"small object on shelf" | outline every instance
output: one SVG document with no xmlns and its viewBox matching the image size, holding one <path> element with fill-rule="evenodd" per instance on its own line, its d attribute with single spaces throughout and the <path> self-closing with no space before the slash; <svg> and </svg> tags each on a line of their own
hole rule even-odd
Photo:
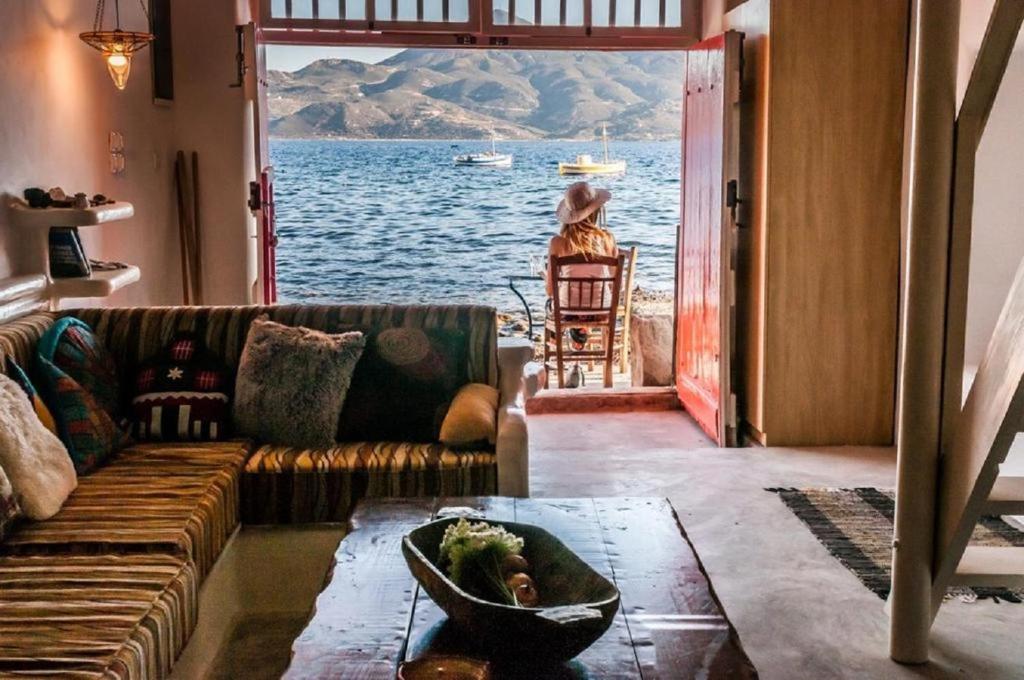
<svg viewBox="0 0 1024 680">
<path fill-rule="evenodd" d="M 75 193 L 73 207 L 77 209 L 85 209 L 91 206 L 88 198 L 85 193 Z"/>
<path fill-rule="evenodd" d="M 103 205 L 112 204 L 116 202 L 102 194 L 97 192 L 90 201 L 90 205 L 94 207 Z"/>
<path fill-rule="evenodd" d="M 93 226 L 130 218 L 134 215 L 134 207 L 128 202 L 112 202 L 83 209 L 50 207 L 44 209 L 32 208 L 25 202 L 15 200 L 10 205 L 11 225 L 21 228 L 31 228 L 48 229 L 52 226 Z"/>
<path fill-rule="evenodd" d="M 54 187 L 49 190 L 49 194 L 52 202 L 52 207 L 65 208 L 73 207 L 74 203 L 74 198 L 69 198 L 62 188 L 58 187 Z"/>
<path fill-rule="evenodd" d="M 115 271 L 129 268 L 129 264 L 112 261 L 104 261 L 92 259 L 90 257 L 89 262 L 92 271 Z"/>
<path fill-rule="evenodd" d="M 38 187 L 25 189 L 23 193 L 25 199 L 31 208 L 46 208 L 52 205 L 52 200 L 48 192 Z"/>
<path fill-rule="evenodd" d="M 78 232 L 76 227 L 63 227 L 55 226 L 50 229 L 49 238 L 49 252 L 50 274 L 52 278 L 63 278 L 88 277 L 92 272 L 89 262 L 85 255 Z"/>
</svg>

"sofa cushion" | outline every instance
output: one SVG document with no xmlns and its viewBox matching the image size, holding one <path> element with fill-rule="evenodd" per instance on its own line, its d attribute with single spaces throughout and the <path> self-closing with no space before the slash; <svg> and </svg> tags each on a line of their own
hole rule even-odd
<svg viewBox="0 0 1024 680">
<path fill-rule="evenodd" d="M 46 429 L 55 435 L 58 434 L 54 418 L 28 374 L 11 356 L 5 357 L 6 365 L 6 374 L 22 388 L 29 400 L 35 413 Z"/>
<path fill-rule="evenodd" d="M 49 518 L 59 511 L 70 493 L 75 489 L 77 482 L 75 471 L 64 447 L 57 437 L 47 430 L 37 417 L 23 390 L 7 376 L 0 375 L 0 463 L 9 479 L 19 505 L 27 517 L 38 520 Z"/>
<path fill-rule="evenodd" d="M 133 436 L 139 441 L 212 441 L 224 439 L 228 436 L 230 419 L 230 392 L 233 379 L 219 360 L 205 348 L 205 344 L 191 332 L 178 334 L 162 352 L 140 368 L 135 376 L 131 415 Z"/>
<path fill-rule="evenodd" d="M 21 513 L 13 488 L 1 464 L 0 466 L 0 543 L 2 541 Z"/>
<path fill-rule="evenodd" d="M 158 555 L 0 556 L 0 677 L 95 678 L 130 680 L 148 680 L 165 678 L 197 625 L 198 581 L 194 565 L 183 556 Z"/>
<path fill-rule="evenodd" d="M 468 382 L 466 367 L 467 342 L 465 333 L 458 329 L 401 328 L 363 329 L 367 337 L 366 348 L 356 368 L 351 387 L 338 424 L 337 437 L 338 441 L 369 441 L 438 442 L 440 428 L 451 401 L 460 387 Z"/>
<path fill-rule="evenodd" d="M 238 524 L 239 476 L 250 450 L 245 442 L 140 444 L 121 451 L 109 464 L 88 477 L 81 478 L 79 487 L 58 514 L 48 521 L 22 524 L 0 547 L 0 551 L 18 554 L 94 554 L 104 552 L 169 552 L 189 556 L 195 561 L 201 579 L 205 577 Z"/>
<path fill-rule="evenodd" d="M 466 496 L 492 495 L 497 492 L 497 456 L 491 451 L 456 451 L 436 443 L 352 442 L 339 444 L 333 448 L 310 450 L 276 446 L 262 446 L 249 458 L 242 480 L 242 516 L 245 523 L 345 522 L 356 502 L 363 497 Z"/>
<path fill-rule="evenodd" d="M 57 321 L 39 341 L 36 358 L 36 369 L 46 402 L 56 421 L 58 433 L 79 474 L 86 474 L 100 465 L 114 452 L 128 444 L 129 438 L 117 423 L 120 411 L 120 394 L 113 360 L 86 324 L 72 317 L 66 317 Z"/>
<path fill-rule="evenodd" d="M 330 334 L 304 327 L 291 327 L 261 318 L 252 322 L 238 370 L 233 411 L 234 424 L 239 433 L 264 442 L 310 447 L 328 446 L 334 442 L 337 425 L 356 365 L 367 341 L 361 332 Z"/>
<path fill-rule="evenodd" d="M 497 436 L 497 413 L 500 395 L 496 388 L 478 383 L 471 383 L 462 387 L 456 395 L 442 424 L 439 438 L 442 443 L 456 449 L 494 447 Z"/>
</svg>

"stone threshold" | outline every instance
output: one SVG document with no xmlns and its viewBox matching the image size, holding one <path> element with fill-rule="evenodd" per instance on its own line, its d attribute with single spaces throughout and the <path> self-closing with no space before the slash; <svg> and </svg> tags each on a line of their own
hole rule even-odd
<svg viewBox="0 0 1024 680">
<path fill-rule="evenodd" d="M 661 411 L 682 410 L 674 387 L 629 387 L 608 389 L 585 388 L 577 389 L 542 389 L 535 395 L 526 400 L 526 412 L 531 415 L 569 413 Z"/>
</svg>

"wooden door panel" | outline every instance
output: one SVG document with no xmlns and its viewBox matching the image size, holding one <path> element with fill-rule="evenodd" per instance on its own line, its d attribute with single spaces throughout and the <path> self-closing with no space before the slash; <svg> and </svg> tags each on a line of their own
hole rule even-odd
<svg viewBox="0 0 1024 680">
<path fill-rule="evenodd" d="M 682 404 L 706 432 L 722 445 L 733 444 L 732 386 L 731 381 L 734 223 L 730 207 L 726 205 L 726 188 L 728 181 L 735 178 L 735 126 L 734 104 L 738 102 L 738 77 L 731 77 L 730 72 L 738 69 L 740 35 L 729 33 L 701 43 L 687 52 L 684 77 L 683 144 L 680 229 L 677 268 L 677 290 L 676 387 Z"/>
</svg>

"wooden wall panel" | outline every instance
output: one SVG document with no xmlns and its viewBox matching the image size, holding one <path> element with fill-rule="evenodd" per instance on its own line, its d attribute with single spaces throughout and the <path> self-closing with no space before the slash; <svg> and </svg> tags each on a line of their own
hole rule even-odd
<svg viewBox="0 0 1024 680">
<path fill-rule="evenodd" d="M 909 0 L 830 0 L 824 12 L 820 0 L 778 0 L 773 3 L 771 69 L 770 155 L 768 172 L 769 214 L 765 383 L 767 402 L 780 407 L 765 413 L 769 444 L 889 444 L 893 441 L 897 339 L 901 182 Z"/>
</svg>

